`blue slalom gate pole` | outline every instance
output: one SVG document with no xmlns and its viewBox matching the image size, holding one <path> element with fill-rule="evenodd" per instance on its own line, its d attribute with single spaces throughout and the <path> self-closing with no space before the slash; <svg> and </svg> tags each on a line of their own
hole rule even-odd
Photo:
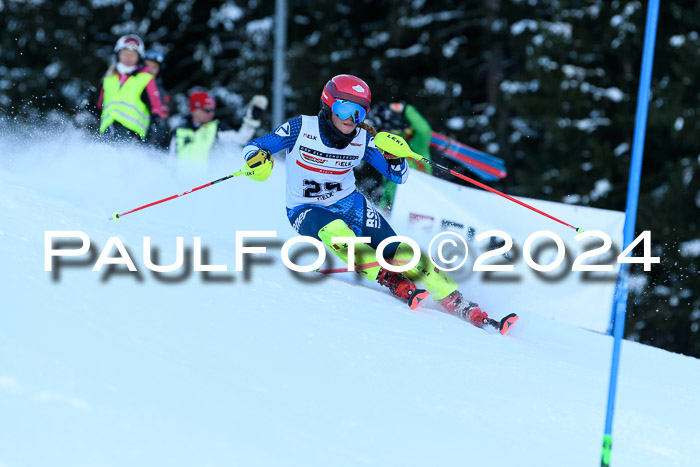
<svg viewBox="0 0 700 467">
<path fill-rule="evenodd" d="M 627 202 L 624 229 L 624 250 L 630 245 L 634 238 L 645 136 L 647 121 L 648 108 L 659 8 L 659 0 L 650 0 L 648 5 L 638 97 L 636 112 L 633 146 L 628 185 Z M 620 347 L 624 332 L 628 292 L 629 272 L 629 263 L 622 263 L 620 270 L 614 307 L 613 335 L 614 339 L 605 428 L 602 452 L 601 466 L 606 467 L 610 465 L 612 442 L 612 427 L 620 354 Z"/>
<path fill-rule="evenodd" d="M 613 300 L 608 327 L 606 333 L 608 335 L 613 335 L 613 331 L 615 319 L 616 303 L 617 303 L 620 290 L 620 273 L 618 273 L 615 286 L 615 290 Z M 624 243 L 624 237 L 623 240 Z"/>
</svg>

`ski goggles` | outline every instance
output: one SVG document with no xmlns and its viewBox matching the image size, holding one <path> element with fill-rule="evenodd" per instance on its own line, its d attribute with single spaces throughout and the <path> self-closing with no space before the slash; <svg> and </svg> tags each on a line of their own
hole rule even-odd
<svg viewBox="0 0 700 467">
<path fill-rule="evenodd" d="M 363 121 L 368 111 L 361 105 L 345 100 L 337 99 L 333 102 L 332 111 L 339 119 L 344 120 L 348 118 L 352 118 L 353 123 L 357 124 Z"/>
</svg>

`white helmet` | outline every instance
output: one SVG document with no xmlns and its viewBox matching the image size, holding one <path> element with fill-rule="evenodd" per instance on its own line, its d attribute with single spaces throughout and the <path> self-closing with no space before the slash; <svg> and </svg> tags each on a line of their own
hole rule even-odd
<svg viewBox="0 0 700 467">
<path fill-rule="evenodd" d="M 145 54 L 145 48 L 143 40 L 138 36 L 134 34 L 128 34 L 123 36 L 118 40 L 114 49 L 114 52 L 118 54 L 120 50 L 125 49 L 129 49 L 133 50 L 137 52 L 142 59 Z"/>
</svg>

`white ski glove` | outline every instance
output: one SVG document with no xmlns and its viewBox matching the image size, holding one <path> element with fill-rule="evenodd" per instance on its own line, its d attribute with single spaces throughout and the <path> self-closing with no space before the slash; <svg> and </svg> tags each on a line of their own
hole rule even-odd
<svg viewBox="0 0 700 467">
<path fill-rule="evenodd" d="M 255 95 L 251 100 L 249 104 L 245 115 L 243 119 L 246 124 L 254 128 L 260 127 L 261 123 L 260 119 L 261 119 L 263 111 L 267 109 L 268 104 L 268 100 L 266 96 L 262 95 Z"/>
</svg>

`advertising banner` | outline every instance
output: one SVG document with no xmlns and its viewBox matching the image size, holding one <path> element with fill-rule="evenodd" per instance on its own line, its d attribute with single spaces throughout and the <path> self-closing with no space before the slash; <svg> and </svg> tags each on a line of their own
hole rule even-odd
<svg viewBox="0 0 700 467">
<path fill-rule="evenodd" d="M 608 326 L 621 250 L 624 213 L 620 212 L 524 198 L 518 199 L 571 225 L 582 228 L 589 238 L 577 238 L 577 231 L 502 197 L 484 190 L 462 186 L 414 171 L 408 184 L 398 187 L 391 217 L 392 225 L 398 233 L 415 239 L 437 262 L 440 254 L 447 260 L 456 259 L 446 268 L 455 268 L 464 258 L 465 243 L 467 252 L 465 263 L 449 273 L 460 283 L 460 289 L 468 299 L 477 302 L 488 312 L 490 297 L 508 297 L 509 309 L 491 311 L 498 316 L 513 312 L 523 315 L 532 312 L 592 330 L 605 332 Z M 494 267 L 510 267 L 511 271 L 482 271 Z M 441 241 L 447 241 L 441 253 L 436 250 Z M 599 269 L 592 271 L 576 271 L 575 269 Z M 606 235 L 612 243 L 606 246 Z"/>
</svg>

